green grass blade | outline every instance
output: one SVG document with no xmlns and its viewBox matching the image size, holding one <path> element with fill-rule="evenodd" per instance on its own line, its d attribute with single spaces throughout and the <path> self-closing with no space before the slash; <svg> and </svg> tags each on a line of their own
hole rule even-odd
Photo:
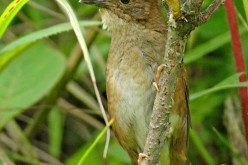
<svg viewBox="0 0 248 165">
<path fill-rule="evenodd" d="M 196 132 L 192 129 L 191 128 L 189 132 L 190 138 L 198 150 L 200 154 L 206 162 L 207 165 L 215 165 L 214 161 L 212 157 L 209 153 L 204 146 L 204 145 L 199 137 Z"/>
<path fill-rule="evenodd" d="M 50 154 L 54 156 L 55 158 L 59 158 L 61 153 L 62 144 L 63 136 L 63 127 L 62 114 L 59 108 L 53 108 L 49 113 L 48 118 L 48 122 L 49 140 L 49 148 Z"/>
<path fill-rule="evenodd" d="M 10 137 L 15 141 L 16 145 L 21 146 L 20 148 L 20 152 L 26 157 L 36 162 L 38 161 L 38 156 L 36 152 L 35 153 L 35 148 L 33 147 L 31 143 L 25 135 L 21 128 L 20 127 L 16 122 L 15 120 L 12 120 L 8 122 L 5 128 L 7 131 Z"/>
<path fill-rule="evenodd" d="M 3 13 L 0 18 L 0 38 L 1 38 L 10 23 L 19 11 L 28 1 L 29 0 L 15 0 L 11 3 L 10 3 Z"/>
<path fill-rule="evenodd" d="M 192 101 L 207 94 L 208 94 L 222 90 L 230 88 L 244 87 L 248 87 L 248 81 L 244 82 L 239 82 L 239 78 L 242 73 L 239 73 L 235 74 L 229 77 L 213 87 L 205 90 L 203 90 L 199 92 L 195 93 L 190 96 L 190 101 Z"/>
<path fill-rule="evenodd" d="M 10 165 L 14 165 L 16 164 L 12 161 L 15 161 L 10 158 L 9 157 L 8 153 L 6 153 L 6 150 L 4 148 L 0 147 L 0 165 L 5 165 L 5 164 Z"/>
<path fill-rule="evenodd" d="M 187 64 L 188 64 L 195 61 L 211 52 L 230 42 L 231 38 L 229 30 L 228 32 L 226 32 L 200 45 L 188 52 L 186 52 L 184 61 L 186 65 Z M 244 35 L 243 34 L 248 32 L 246 30 L 243 26 L 240 30 L 240 35 Z"/>
<path fill-rule="evenodd" d="M 34 42 L 41 39 L 54 35 L 67 31 L 72 30 L 70 23 L 62 23 L 51 27 L 34 32 L 18 39 L 9 44 L 0 50 L 0 55 L 7 52 L 17 48 L 22 45 L 29 43 Z M 96 26 L 101 25 L 101 22 L 97 21 L 81 21 L 80 24 L 81 27 Z"/>
<path fill-rule="evenodd" d="M 37 31 L 17 39 L 4 47 L 0 50 L 0 70 L 9 62 L 15 57 L 25 48 L 31 43 L 32 43 L 41 39 L 67 31 L 72 30 L 70 23 L 62 23 L 48 28 Z M 96 26 L 101 25 L 101 22 L 97 21 L 81 21 L 80 23 L 80 27 Z"/>
<path fill-rule="evenodd" d="M 243 0 L 243 5 L 246 16 L 246 20 L 248 21 L 248 0 Z"/>
<path fill-rule="evenodd" d="M 214 132 L 222 143 L 228 148 L 229 148 L 232 153 L 233 156 L 237 159 L 240 164 L 240 165 L 244 165 L 247 163 L 242 159 L 241 158 L 238 153 L 234 150 L 230 144 L 226 138 L 225 140 L 225 137 L 219 133 L 217 129 L 213 127 L 214 128 L 212 128 Z"/>
<path fill-rule="evenodd" d="M 85 153 L 81 158 L 79 162 L 78 161 L 77 165 L 82 165 L 84 161 L 96 145 L 105 134 L 114 121 L 114 119 L 111 119 L 107 125 L 106 126 L 101 132 L 95 140 L 88 149 Z"/>
</svg>

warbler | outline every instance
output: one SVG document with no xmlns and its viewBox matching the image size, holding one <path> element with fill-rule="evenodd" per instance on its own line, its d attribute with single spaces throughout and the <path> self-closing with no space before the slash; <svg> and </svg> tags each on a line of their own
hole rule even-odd
<svg viewBox="0 0 248 165">
<path fill-rule="evenodd" d="M 114 132 L 120 144 L 128 153 L 131 159 L 133 165 L 138 164 L 139 153 L 142 153 L 145 145 L 156 93 L 153 89 L 153 85 L 156 80 L 157 69 L 162 63 L 164 57 L 167 34 L 167 29 L 163 19 L 158 1 L 152 0 L 80 0 L 80 2 L 99 6 L 103 24 L 103 28 L 107 29 L 112 35 L 111 45 L 107 62 L 106 75 L 106 87 L 108 103 L 108 110 L 111 118 L 116 119 L 112 126 Z M 190 164 L 188 158 L 188 140 L 189 118 L 188 99 L 187 78 L 184 65 L 182 63 L 176 86 L 176 90 L 173 98 L 174 104 L 170 116 L 170 120 L 173 132 L 171 137 L 166 142 L 160 160 L 160 165 L 186 165 Z"/>
</svg>

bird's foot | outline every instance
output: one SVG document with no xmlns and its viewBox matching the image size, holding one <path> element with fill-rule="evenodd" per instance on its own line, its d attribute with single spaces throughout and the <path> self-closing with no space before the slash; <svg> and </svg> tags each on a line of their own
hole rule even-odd
<svg viewBox="0 0 248 165">
<path fill-rule="evenodd" d="M 143 153 L 139 153 L 138 164 L 139 165 L 141 164 L 142 160 L 148 157 L 147 155 Z"/>
<path fill-rule="evenodd" d="M 155 82 L 153 82 L 153 91 L 157 93 L 159 90 L 158 84 Z"/>
<path fill-rule="evenodd" d="M 161 64 L 157 69 L 156 78 L 156 82 L 153 82 L 153 87 L 155 92 L 158 92 L 159 90 L 159 85 L 161 77 L 161 74 L 165 66 L 165 64 Z"/>
<path fill-rule="evenodd" d="M 156 76 L 156 82 L 159 84 L 161 76 L 161 74 L 165 66 L 165 64 L 160 64 L 162 65 L 158 66 Z"/>
</svg>

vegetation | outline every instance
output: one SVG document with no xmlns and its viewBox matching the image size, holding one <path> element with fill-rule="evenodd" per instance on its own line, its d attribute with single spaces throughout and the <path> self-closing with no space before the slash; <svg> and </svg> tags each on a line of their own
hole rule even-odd
<svg viewBox="0 0 248 165">
<path fill-rule="evenodd" d="M 105 67 L 110 41 L 109 33 L 102 30 L 97 8 L 79 3 L 75 1 L 66 2 L 65 0 L 57 1 L 45 0 L 41 1 L 35 0 L 30 1 L 24 0 L 1 0 L 0 5 L 0 99 L 0 164 L 50 164 L 54 165 L 61 164 L 75 165 L 81 164 L 83 155 L 87 152 L 86 158 L 82 164 L 103 164 L 118 165 L 131 163 L 128 156 L 119 145 L 112 134 L 106 160 L 103 156 L 106 138 L 96 138 L 105 126 L 93 85 L 88 69 L 89 64 L 85 62 L 76 36 L 71 26 L 66 12 L 62 9 L 61 4 L 66 4 L 71 6 L 76 14 L 89 51 L 97 84 L 103 104 L 106 110 L 105 77 Z M 188 42 L 185 57 L 189 78 L 190 102 L 192 129 L 190 129 L 190 159 L 193 165 L 202 164 L 212 165 L 219 164 L 248 164 L 246 143 L 239 93 L 237 87 L 248 86 L 248 82 L 239 82 L 240 73 L 236 73 L 235 63 L 231 43 L 231 37 L 225 7 L 222 8 L 206 23 L 193 32 Z M 243 51 L 245 55 L 248 51 L 248 11 L 247 0 L 235 1 L 236 12 Z M 211 1 L 204 0 L 203 10 Z M 248 64 L 248 57 L 244 56 L 244 61 Z M 84 55 L 87 54 L 87 48 L 83 48 Z M 96 141 L 94 147 L 90 146 L 97 139 L 101 139 Z"/>
</svg>

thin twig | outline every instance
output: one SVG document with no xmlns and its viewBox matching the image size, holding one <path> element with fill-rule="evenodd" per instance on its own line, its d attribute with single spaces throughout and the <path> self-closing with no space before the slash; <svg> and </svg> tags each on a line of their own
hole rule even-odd
<svg viewBox="0 0 248 165">
<path fill-rule="evenodd" d="M 204 23 L 217 11 L 220 7 L 222 5 L 225 3 L 225 0 L 216 0 L 214 1 L 213 1 L 211 5 L 203 12 L 202 13 L 200 17 L 200 24 Z"/>
<path fill-rule="evenodd" d="M 84 122 L 98 129 L 102 129 L 104 128 L 104 124 L 99 121 L 90 115 L 86 113 L 80 109 L 71 104 L 65 100 L 63 99 L 59 99 L 58 102 L 58 106 L 63 110 L 71 115 L 72 115 L 76 118 L 78 118 Z"/>
</svg>

